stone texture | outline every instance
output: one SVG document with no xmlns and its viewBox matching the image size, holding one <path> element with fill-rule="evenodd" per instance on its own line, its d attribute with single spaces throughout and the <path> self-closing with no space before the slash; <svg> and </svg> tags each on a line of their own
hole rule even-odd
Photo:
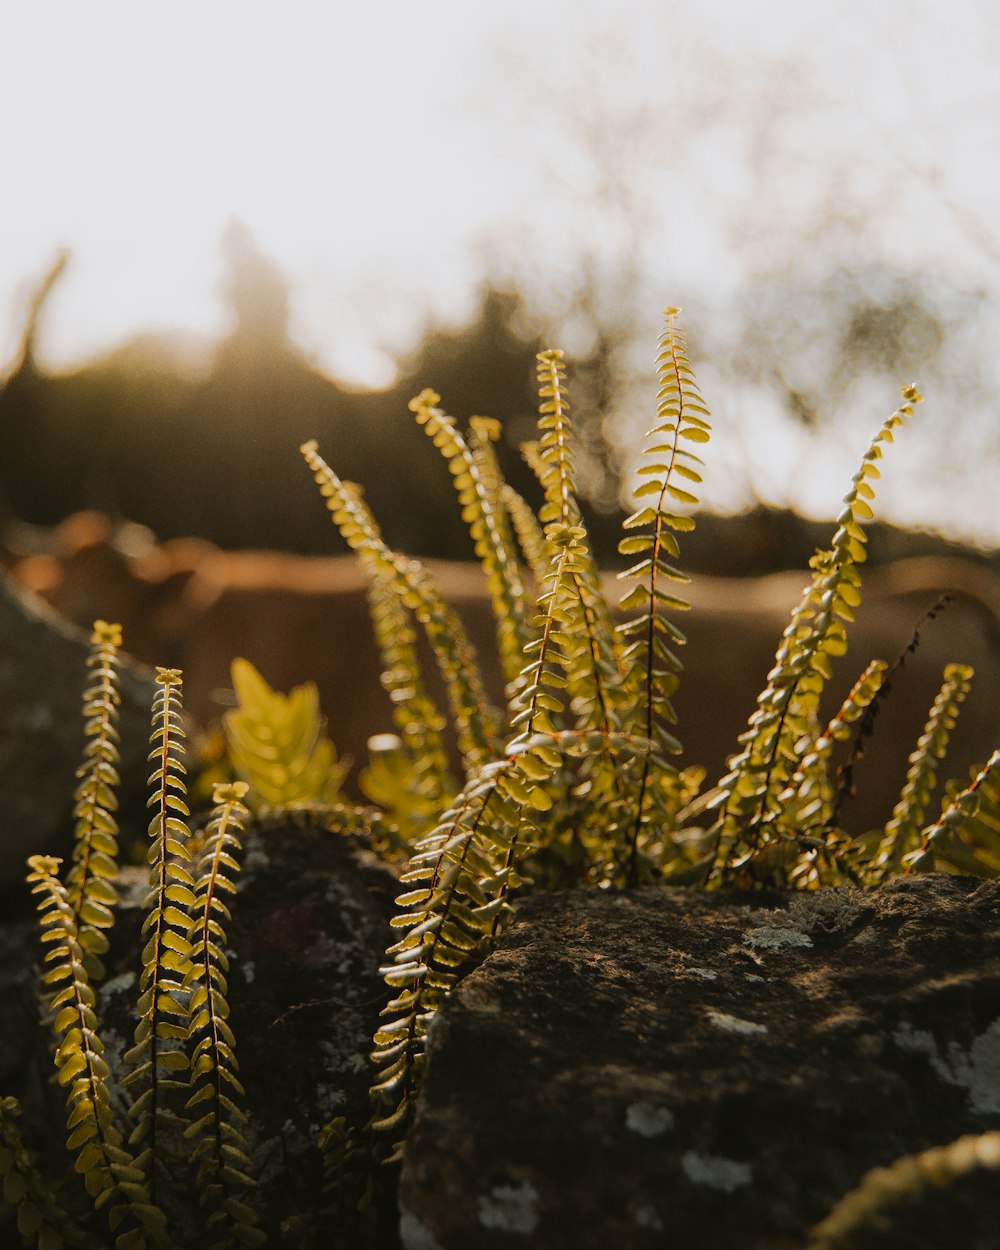
<svg viewBox="0 0 1000 1250">
<path fill-rule="evenodd" d="M 29 893 L 23 886 L 27 856 L 34 853 L 65 855 L 72 842 L 75 771 L 81 761 L 84 743 L 81 701 L 86 679 L 87 635 L 66 625 L 34 596 L 17 588 L 6 576 L 0 575 L 0 894 L 23 907 Z M 124 657 L 121 669 L 121 762 L 120 819 L 126 839 L 144 834 L 148 744 L 151 706 L 156 687 L 150 672 Z"/>
<path fill-rule="evenodd" d="M 648 1248 L 679 1250 L 803 1250 L 808 1231 L 869 1168 L 970 1133 L 1000 1128 L 1000 884 L 936 876 L 899 880 L 879 890 L 738 896 L 648 889 L 627 896 L 574 892 L 528 900 L 498 949 L 449 1001 L 432 1029 L 423 1098 L 405 1152 L 400 1192 L 402 1241 L 406 1250 Z M 905 1229 L 863 1243 L 896 1250 L 986 1250 L 998 1244 L 1000 1188 L 997 1177 L 979 1175 L 905 1216 Z"/>
</svg>

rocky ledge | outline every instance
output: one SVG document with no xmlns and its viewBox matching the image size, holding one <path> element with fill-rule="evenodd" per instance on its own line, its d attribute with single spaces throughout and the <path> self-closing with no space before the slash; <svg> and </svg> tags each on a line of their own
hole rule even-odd
<svg viewBox="0 0 1000 1250">
<path fill-rule="evenodd" d="M 898 880 L 878 890 L 740 896 L 649 889 L 622 896 L 572 892 L 527 900 L 500 947 L 448 1002 L 432 1030 L 423 1096 L 405 1152 L 401 1184 L 401 1232 L 405 1250 L 540 1250 L 669 1247 L 673 1250 L 804 1250 L 811 1229 L 872 1168 L 969 1134 L 1000 1128 L 1000 883 L 933 876 Z M 977 1169 L 957 1183 L 895 1208 L 883 1225 L 850 1243 L 859 1250 L 994 1250 L 1000 1242 L 1000 1174 Z"/>
</svg>

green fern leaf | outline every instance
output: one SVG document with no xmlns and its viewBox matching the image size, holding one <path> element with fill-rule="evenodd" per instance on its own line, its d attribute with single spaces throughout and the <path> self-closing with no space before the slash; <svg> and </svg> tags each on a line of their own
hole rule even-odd
<svg viewBox="0 0 1000 1250">
<path fill-rule="evenodd" d="M 402 603 L 415 613 L 424 629 L 442 675 L 466 771 L 471 772 L 496 752 L 499 733 L 499 718 L 487 699 L 473 648 L 456 613 L 443 600 L 425 569 L 416 561 L 389 550 L 371 521 L 367 509 L 360 505 L 355 492 L 346 487 L 318 453 L 315 441 L 304 444 L 300 449 L 317 482 L 331 515 L 349 546 L 356 552 L 369 573 L 383 573 L 390 577 Z"/>
<path fill-rule="evenodd" d="M 77 1219 L 55 1199 L 51 1185 L 40 1173 L 36 1159 L 22 1139 L 18 1124 L 22 1110 L 16 1098 L 3 1096 L 0 1100 L 0 1212 L 13 1212 L 18 1232 L 26 1243 L 33 1241 L 40 1250 L 61 1250 L 65 1247 L 93 1246 Z"/>
<path fill-rule="evenodd" d="M 709 412 L 701 396 L 688 356 L 684 335 L 677 325 L 678 308 L 668 307 L 658 353 L 657 424 L 648 432 L 641 474 L 647 478 L 635 493 L 637 498 L 655 498 L 655 504 L 645 504 L 625 521 L 625 529 L 647 529 L 644 535 L 625 537 L 620 548 L 623 554 L 644 556 L 621 576 L 634 584 L 621 600 L 621 609 L 638 614 L 618 628 L 625 645 L 622 660 L 633 701 L 627 725 L 652 743 L 630 792 L 634 806 L 622 852 L 625 879 L 633 884 L 639 877 L 641 856 L 660 864 L 670 848 L 661 835 L 666 815 L 657 797 L 671 792 L 653 781 L 673 773 L 664 756 L 679 753 L 681 745 L 667 727 L 677 723 L 671 699 L 682 666 L 672 647 L 684 641 L 683 634 L 663 616 L 663 610 L 686 611 L 688 602 L 668 588 L 690 579 L 669 562 L 680 554 L 675 532 L 693 527 L 693 521 L 675 510 L 674 502 L 696 503 L 697 496 L 676 486 L 677 475 L 694 482 L 700 480 L 694 466 L 703 463 L 687 444 L 704 444 L 710 437 Z"/>
<path fill-rule="evenodd" d="M 949 800 L 938 820 L 923 831 L 920 847 L 903 856 L 902 864 L 907 872 L 946 871 L 985 877 L 1000 877 L 1000 750 L 996 750 L 983 768 L 973 772 L 971 783 L 963 788 L 953 781 L 948 787 Z"/>
<path fill-rule="evenodd" d="M 951 664 L 945 669 L 943 683 L 931 709 L 926 725 L 910 758 L 906 780 L 891 818 L 885 827 L 879 849 L 869 870 L 872 880 L 884 880 L 887 875 L 897 873 L 906 857 L 919 844 L 929 802 L 935 783 L 937 766 L 945 755 L 951 731 L 957 718 L 960 706 L 970 689 L 973 670 L 967 665 Z"/>
<path fill-rule="evenodd" d="M 497 478 L 485 433 L 491 428 L 479 419 L 480 435 L 473 450 L 452 419 L 439 408 L 440 396 L 429 388 L 410 401 L 409 407 L 447 462 L 465 521 L 468 525 L 476 553 L 484 570 L 497 624 L 498 647 L 506 681 L 514 682 L 520 671 L 524 646 L 528 639 L 525 629 L 525 597 L 505 514 L 498 499 Z"/>
<path fill-rule="evenodd" d="M 829 658 L 847 651 L 845 621 L 853 620 L 853 610 L 860 601 L 860 575 L 857 566 L 866 559 L 864 522 L 871 516 L 872 480 L 878 478 L 883 443 L 893 441 L 893 432 L 913 415 L 913 406 L 922 399 L 914 386 L 904 389 L 903 404 L 885 421 L 866 452 L 844 504 L 830 551 L 817 553 L 811 562 L 813 576 L 785 631 L 773 667 L 742 740 L 743 749 L 731 762 L 731 772 L 718 783 L 718 803 L 722 811 L 716 825 L 716 853 L 709 884 L 718 884 L 751 876 L 768 842 L 793 839 L 800 814 L 795 806 L 782 810 L 776 804 L 820 733 L 818 718 L 819 700 L 829 673 Z"/>
<path fill-rule="evenodd" d="M 179 1084 L 174 1074 L 188 1070 L 189 1060 L 181 1041 L 187 1036 L 188 1014 L 184 984 L 192 966 L 188 917 L 170 902 L 171 888 L 194 892 L 194 881 L 187 865 L 190 861 L 183 759 L 185 734 L 181 710 L 181 673 L 174 669 L 156 668 L 156 681 L 159 688 L 154 705 L 150 761 L 155 766 L 149 781 L 155 790 L 148 801 L 154 812 L 149 828 L 149 889 L 144 900 L 146 915 L 142 928 L 144 942 L 137 1025 L 132 1048 L 123 1056 L 129 1070 L 124 1083 L 141 1089 L 130 1110 L 136 1122 L 129 1144 L 143 1147 L 136 1159 L 148 1181 L 150 1202 L 157 1207 L 159 1173 L 166 1165 L 166 1126 L 176 1122 L 170 1104 Z"/>
<path fill-rule="evenodd" d="M 243 1091 L 237 1076 L 236 1043 L 228 1022 L 226 937 L 225 924 L 231 916 L 223 897 L 235 893 L 243 822 L 250 813 L 243 803 L 249 787 L 244 781 L 215 787 L 213 812 L 206 829 L 196 874 L 195 897 L 188 934 L 192 955 L 183 988 L 189 997 L 187 1039 L 190 1050 L 190 1094 L 185 1108 L 192 1120 L 184 1135 L 193 1143 L 191 1157 L 196 1169 L 196 1187 L 210 1227 L 219 1224 L 222 1236 L 215 1244 L 221 1248 L 264 1245 L 266 1238 L 257 1225 L 256 1213 L 242 1199 L 251 1178 L 230 1166 L 235 1157 L 247 1168 L 251 1167 L 243 1131 L 247 1118 L 235 1100 Z"/>
<path fill-rule="evenodd" d="M 238 776 L 248 783 L 253 807 L 312 801 L 338 803 L 347 766 L 337 761 L 334 744 L 323 734 L 316 685 L 310 682 L 295 688 L 287 696 L 273 690 L 250 662 L 239 658 L 232 663 L 232 678 L 239 705 L 222 717 L 230 759 Z"/>
<path fill-rule="evenodd" d="M 883 1233 L 892 1227 L 892 1209 L 912 1203 L 925 1191 L 936 1192 L 961 1176 L 976 1170 L 1000 1172 L 1000 1131 L 966 1135 L 951 1143 L 898 1159 L 885 1167 L 874 1168 L 863 1177 L 858 1185 L 840 1200 L 832 1212 L 812 1231 L 807 1250 L 852 1250 L 856 1246 L 884 1240 Z"/>
<path fill-rule="evenodd" d="M 100 956 L 109 948 L 105 931 L 113 925 L 117 893 L 109 878 L 116 872 L 118 826 L 114 816 L 118 803 L 115 790 L 119 783 L 118 720 L 120 700 L 117 669 L 122 634 L 120 626 L 99 620 L 94 623 L 87 662 L 91 677 L 82 698 L 86 741 L 84 760 L 75 774 L 80 779 L 75 792 L 73 860 L 67 878 L 67 894 L 78 922 L 78 936 L 92 983 L 102 978 L 105 971 Z"/>
<path fill-rule="evenodd" d="M 153 1201 L 136 1160 L 127 1150 L 112 1115 L 108 1084 L 109 1070 L 98 1029 L 94 992 L 90 985 L 72 903 L 57 876 L 60 859 L 38 855 L 30 857 L 28 881 L 36 897 L 48 968 L 43 981 L 54 990 L 57 1013 L 52 1024 L 58 1040 L 55 1058 L 58 1083 L 67 1090 L 67 1146 L 75 1153 L 75 1166 L 97 1208 L 107 1206 L 113 1229 L 125 1221 L 129 1231 L 122 1233 L 139 1246 L 169 1247 L 165 1217 Z"/>
</svg>

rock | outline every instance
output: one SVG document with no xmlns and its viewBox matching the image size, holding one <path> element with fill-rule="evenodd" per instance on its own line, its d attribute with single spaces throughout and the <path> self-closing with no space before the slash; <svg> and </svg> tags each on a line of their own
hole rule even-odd
<svg viewBox="0 0 1000 1250">
<path fill-rule="evenodd" d="M 679 1250 L 803 1250 L 810 1230 L 869 1169 L 910 1153 L 1000 1127 L 1000 883 L 931 876 L 897 880 L 879 890 L 753 895 L 647 889 L 631 894 L 572 892 L 527 900 L 495 953 L 452 995 L 431 1030 L 424 1089 L 405 1153 L 399 1189 L 404 1250 L 648 1248 Z M 980 1173 L 902 1214 L 905 1232 L 856 1243 L 887 1250 L 989 1250 L 1000 1226 L 1000 1185 Z"/>
<path fill-rule="evenodd" d="M 260 1210 L 269 1245 L 307 1246 L 311 1243 L 281 1231 L 287 1217 L 301 1217 L 297 1234 L 306 1237 L 322 1179 L 316 1131 L 340 1113 L 359 1126 L 370 1118 L 371 1042 L 386 993 L 378 968 L 391 935 L 388 924 L 399 884 L 391 871 L 353 840 L 321 829 L 290 825 L 248 832 L 236 896 L 229 903 L 232 919 L 226 926 L 228 999 L 248 1122 L 245 1134 L 261 1184 L 250 1200 Z M 15 1093 L 23 1102 L 25 1126 L 49 1163 L 49 1175 L 65 1165 L 65 1092 L 53 1083 L 49 1033 L 38 1026 L 37 985 L 28 985 L 25 970 L 41 953 L 36 933 L 25 961 L 26 924 L 0 925 L 0 989 L 13 992 L 21 1040 L 16 1052 L 0 1056 L 0 1095 Z M 120 1084 L 122 1054 L 132 1045 L 136 1017 L 146 870 L 130 866 L 118 880 L 121 897 L 97 1004 L 99 1031 L 112 1072 L 112 1095 L 119 1127 L 128 1128 L 128 1101 Z M 389 1173 L 380 1201 L 381 1223 L 371 1244 L 382 1250 L 398 1247 L 393 1179 Z M 190 1202 L 170 1215 L 187 1250 L 203 1247 Z M 321 1225 L 314 1246 L 342 1245 Z M 5 967 L 5 952 L 20 961 L 14 969 Z M 367 1243 L 355 1238 L 350 1250 L 360 1250 Z M 6 1016 L 0 1037 L 6 1039 Z"/>
<path fill-rule="evenodd" d="M 23 886 L 26 856 L 35 853 L 66 855 L 72 843 L 75 772 L 81 760 L 84 746 L 82 699 L 86 679 L 87 635 L 66 625 L 34 596 L 19 589 L 4 575 L 0 579 L 0 855 L 0 895 L 13 895 L 23 904 L 28 892 Z M 145 835 L 150 713 L 156 685 L 149 671 L 123 656 L 120 691 L 121 780 L 119 819 L 126 837 Z"/>
</svg>

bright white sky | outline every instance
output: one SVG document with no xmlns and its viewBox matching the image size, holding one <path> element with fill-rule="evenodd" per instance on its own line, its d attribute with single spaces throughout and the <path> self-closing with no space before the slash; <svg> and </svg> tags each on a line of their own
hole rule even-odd
<svg viewBox="0 0 1000 1250">
<path fill-rule="evenodd" d="M 137 330 L 180 327 L 217 335 L 225 330 L 218 241 L 236 216 L 291 279 L 297 339 L 325 369 L 360 382 L 388 381 L 385 351 L 410 346 L 429 314 L 463 317 L 488 259 L 529 279 L 571 268 L 588 243 L 615 263 L 617 222 L 643 219 L 637 251 L 652 340 L 663 303 L 723 310 L 754 274 L 785 265 L 802 270 L 826 249 L 918 268 L 995 292 L 1000 272 L 1000 143 L 1000 11 L 993 0 L 758 0 L 604 0 L 504 0 L 502 6 L 461 0 L 382 0 L 379 4 L 178 0 L 169 6 L 114 0 L 3 5 L 0 30 L 7 53 L 0 86 L 3 185 L 0 197 L 0 370 L 14 349 L 28 293 L 60 244 L 72 249 L 73 261 L 52 299 L 41 345 L 47 364 L 64 367 L 115 345 Z M 604 159 L 620 159 L 626 208 L 602 198 L 585 149 L 557 142 L 559 108 L 605 120 Z M 842 217 L 834 230 L 816 233 L 831 206 Z"/>
</svg>

